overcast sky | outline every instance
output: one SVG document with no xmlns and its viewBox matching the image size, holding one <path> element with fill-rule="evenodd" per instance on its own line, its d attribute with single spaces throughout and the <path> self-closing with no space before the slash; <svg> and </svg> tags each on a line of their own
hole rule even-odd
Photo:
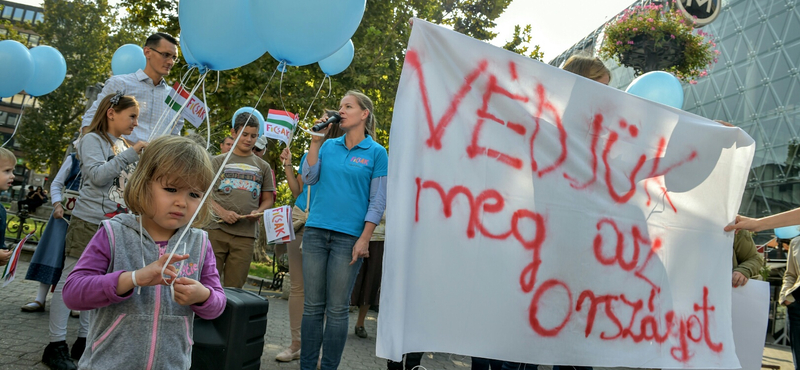
<svg viewBox="0 0 800 370">
<path fill-rule="evenodd" d="M 532 24 L 532 42 L 541 46 L 546 61 L 551 60 L 609 19 L 634 2 L 634 0 L 514 0 L 498 20 L 495 30 L 499 35 L 491 44 L 501 46 L 513 36 L 514 25 L 521 25 Z M 20 3 L 41 6 L 42 0 L 11 0 Z"/>
</svg>

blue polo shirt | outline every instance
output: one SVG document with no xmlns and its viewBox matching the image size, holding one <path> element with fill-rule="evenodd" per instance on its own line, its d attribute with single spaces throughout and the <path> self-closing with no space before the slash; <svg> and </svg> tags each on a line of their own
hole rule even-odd
<svg viewBox="0 0 800 370">
<path fill-rule="evenodd" d="M 388 157 L 386 149 L 367 136 L 349 151 L 345 144 L 346 135 L 338 138 L 327 140 L 320 149 L 318 162 L 319 170 L 318 180 L 314 185 L 311 201 L 311 209 L 306 226 L 336 231 L 358 237 L 362 234 L 370 198 L 370 186 L 373 179 L 386 176 L 388 171 Z M 309 170 L 307 176 L 312 176 L 313 171 Z M 308 165 L 304 160 L 303 165 Z"/>
</svg>

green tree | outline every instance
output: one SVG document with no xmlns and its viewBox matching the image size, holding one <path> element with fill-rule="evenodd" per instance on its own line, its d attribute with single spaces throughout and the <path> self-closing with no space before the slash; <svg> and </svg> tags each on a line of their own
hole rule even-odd
<svg viewBox="0 0 800 370">
<path fill-rule="evenodd" d="M 332 78 L 330 92 L 326 81 L 303 124 L 308 125 L 327 108 L 338 108 L 340 98 L 350 89 L 360 90 L 373 99 L 378 120 L 376 141 L 388 147 L 388 137 L 395 98 L 410 33 L 409 18 L 415 17 L 439 24 L 450 26 L 455 30 L 480 40 L 490 40 L 497 35 L 492 30 L 496 21 L 512 0 L 382 0 L 367 2 L 363 19 L 352 39 L 355 46 L 355 57 L 349 68 Z M 233 113 L 242 106 L 253 106 L 259 98 L 268 78 L 272 75 L 278 64 L 268 53 L 254 62 L 237 69 L 210 73 L 206 81 L 207 103 L 212 117 L 212 149 L 217 150 L 219 141 L 230 132 L 230 120 Z M 290 67 L 282 76 L 276 75 L 257 107 L 264 114 L 269 108 L 297 112 L 303 118 L 317 90 L 323 83 L 324 75 L 315 64 L 303 67 Z M 176 14 L 176 2 L 165 0 L 123 0 L 120 4 L 125 7 L 132 20 L 142 27 L 153 27 L 175 35 L 179 35 L 179 24 Z M 265 158 L 275 170 L 278 183 L 284 182 L 284 175 L 279 162 L 280 151 L 286 146 L 271 139 Z M 309 141 L 308 135 L 298 133 L 292 146 L 294 164 L 297 165 Z M 529 33 L 518 33 L 520 41 L 512 45 L 514 51 L 533 55 L 524 44 L 529 43 L 531 38 Z M 206 129 L 204 124 L 198 131 L 205 136 Z M 189 84 L 191 88 L 196 79 L 192 78 Z M 182 70 L 180 63 L 173 70 Z M 172 79 L 179 78 L 173 74 Z"/>
<path fill-rule="evenodd" d="M 535 60 L 543 61 L 544 54 L 540 49 L 539 45 L 534 45 L 529 54 L 528 52 L 530 43 L 532 39 L 531 31 L 531 25 L 529 24 L 522 29 L 520 25 L 516 25 L 512 39 L 503 46 L 504 49 L 515 52 L 515 53 L 527 56 Z"/>
<path fill-rule="evenodd" d="M 66 149 L 78 130 L 80 119 L 86 108 L 84 94 L 86 87 L 107 78 L 110 64 L 109 41 L 110 25 L 114 22 L 111 16 L 111 9 L 106 0 L 75 0 L 71 1 L 45 0 L 43 5 L 44 11 L 44 21 L 34 27 L 41 36 L 43 44 L 47 44 L 59 50 L 65 58 L 67 65 L 67 76 L 61 86 L 51 93 L 39 97 L 37 107 L 25 111 L 17 137 L 31 169 L 43 171 L 49 168 L 50 178 L 54 178 L 61 164 Z"/>
</svg>

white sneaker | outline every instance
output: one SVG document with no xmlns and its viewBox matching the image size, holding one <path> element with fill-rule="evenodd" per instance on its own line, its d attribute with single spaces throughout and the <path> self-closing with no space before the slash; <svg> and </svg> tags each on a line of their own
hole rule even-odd
<svg viewBox="0 0 800 370">
<path fill-rule="evenodd" d="M 280 353 L 276 356 L 276 360 L 282 362 L 289 362 L 294 360 L 298 360 L 300 357 L 300 350 L 298 350 L 294 352 L 291 351 L 291 348 L 286 348 L 285 350 Z"/>
</svg>

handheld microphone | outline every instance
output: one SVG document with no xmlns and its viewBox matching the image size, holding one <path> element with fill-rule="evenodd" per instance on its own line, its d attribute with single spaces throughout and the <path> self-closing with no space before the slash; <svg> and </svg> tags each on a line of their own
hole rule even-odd
<svg viewBox="0 0 800 370">
<path fill-rule="evenodd" d="M 331 116 L 327 121 L 319 123 L 313 126 L 311 129 L 313 132 L 317 132 L 323 129 L 329 125 L 332 124 L 338 123 L 341 119 L 341 118 L 338 113 L 336 113 Z"/>
</svg>

